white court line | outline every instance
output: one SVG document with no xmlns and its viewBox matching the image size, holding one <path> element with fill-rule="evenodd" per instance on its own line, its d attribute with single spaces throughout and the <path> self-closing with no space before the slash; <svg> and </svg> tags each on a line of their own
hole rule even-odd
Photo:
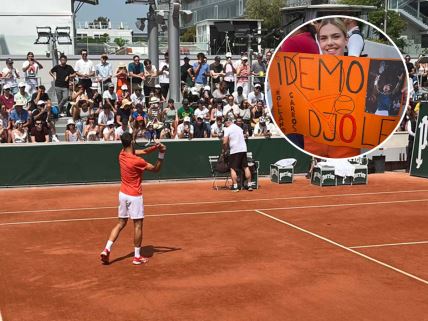
<svg viewBox="0 0 428 321">
<path fill-rule="evenodd" d="M 258 210 L 264 211 L 273 210 L 290 210 L 307 209 L 318 208 L 341 207 L 355 206 L 366 205 L 374 205 L 389 204 L 400 203 L 423 202 L 427 202 L 428 199 L 419 199 L 415 200 L 402 200 L 398 201 L 378 202 L 351 203 L 339 204 L 317 205 L 303 206 L 299 206 L 276 208 L 262 208 Z M 247 212 L 251 212 L 256 209 L 239 209 L 237 210 L 225 210 L 213 211 L 191 212 L 168 213 L 145 215 L 147 217 L 177 216 L 186 215 L 204 215 L 209 214 L 230 213 Z M 99 220 L 117 218 L 117 216 L 112 217 L 102 217 L 88 218 L 68 219 L 46 220 L 34 221 L 16 222 L 4 223 L 0 223 L 0 226 L 14 225 L 33 224 L 45 223 L 66 222 L 82 221 Z"/>
<path fill-rule="evenodd" d="M 373 192 L 362 193 L 334 194 L 320 195 L 287 197 L 271 198 L 248 199 L 238 200 L 208 201 L 198 202 L 165 203 L 151 204 L 144 204 L 145 207 L 169 206 L 190 205 L 218 204 L 236 203 L 241 202 L 250 202 L 269 201 L 282 200 L 305 199 L 310 199 L 325 198 L 336 197 L 359 196 L 385 194 L 408 193 L 424 192 L 428 192 L 428 190 L 406 190 L 402 191 L 395 191 Z M 109 206 L 107 207 L 94 207 L 76 208 L 54 209 L 39 209 L 35 210 L 13 211 L 0 212 L 0 215 L 13 214 L 26 214 L 30 213 L 51 212 L 74 211 L 96 210 L 111 209 L 115 209 L 119 206 Z"/>
<path fill-rule="evenodd" d="M 413 279 L 425 284 L 428 285 L 428 281 L 418 277 L 414 275 L 399 269 L 388 264 L 373 258 L 369 256 L 354 250 L 341 244 L 317 234 L 309 231 L 293 224 L 270 215 L 260 210 L 254 210 L 259 214 L 269 218 L 283 224 L 315 237 L 333 245 L 355 254 L 373 262 L 381 265 L 387 268 L 395 271 Z"/>
<path fill-rule="evenodd" d="M 368 248 L 384 247 L 395 246 L 408 245 L 427 244 L 428 242 L 428 241 L 418 241 L 414 242 L 409 242 L 395 243 L 377 244 L 373 245 L 357 246 L 352 246 L 348 247 L 351 249 L 366 248 Z"/>
</svg>

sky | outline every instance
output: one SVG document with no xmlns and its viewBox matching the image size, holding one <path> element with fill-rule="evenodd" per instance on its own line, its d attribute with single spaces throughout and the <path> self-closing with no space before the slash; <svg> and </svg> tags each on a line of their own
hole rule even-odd
<svg viewBox="0 0 428 321">
<path fill-rule="evenodd" d="M 125 4 L 126 0 L 99 0 L 99 5 L 82 4 L 83 5 L 76 15 L 76 22 L 83 22 L 87 21 L 90 22 L 100 16 L 106 17 L 110 18 L 113 27 L 119 27 L 120 22 L 124 22 L 127 26 L 135 31 L 140 32 L 135 26 L 136 19 L 140 17 L 146 17 L 148 9 L 148 5 L 139 3 L 133 4 Z M 76 2 L 77 5 L 80 2 Z"/>
</svg>

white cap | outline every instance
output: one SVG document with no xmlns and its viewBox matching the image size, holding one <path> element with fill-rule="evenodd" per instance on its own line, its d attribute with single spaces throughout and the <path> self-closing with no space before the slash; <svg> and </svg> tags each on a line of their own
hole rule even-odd
<svg viewBox="0 0 428 321">
<path fill-rule="evenodd" d="M 40 100 L 37 102 L 37 106 L 38 105 L 46 104 L 46 102 L 42 100 Z"/>
<path fill-rule="evenodd" d="M 206 90 L 210 91 L 211 89 L 212 88 L 208 85 L 207 84 L 204 88 L 204 90 Z"/>
<path fill-rule="evenodd" d="M 243 56 L 242 55 L 241 60 L 248 60 L 248 57 L 247 56 Z"/>
<path fill-rule="evenodd" d="M 113 120 L 109 120 L 108 122 L 107 120 L 107 126 L 112 125 L 114 125 L 114 121 Z"/>
<path fill-rule="evenodd" d="M 261 87 L 261 84 L 259 83 L 257 83 L 253 86 L 256 87 Z"/>
<path fill-rule="evenodd" d="M 185 116 L 183 120 L 185 122 L 190 122 L 190 117 L 189 116 Z"/>
<path fill-rule="evenodd" d="M 26 87 L 26 84 L 24 82 L 20 82 L 18 85 L 19 88 Z"/>
<path fill-rule="evenodd" d="M 71 124 L 75 125 L 75 121 L 74 123 L 73 119 L 69 119 L 67 122 L 67 125 L 71 125 Z"/>
<path fill-rule="evenodd" d="M 3 89 L 10 89 L 11 87 L 9 84 L 5 84 L 3 87 Z"/>
<path fill-rule="evenodd" d="M 160 84 L 156 84 L 155 87 L 156 88 L 161 88 Z"/>
<path fill-rule="evenodd" d="M 229 57 L 233 57 L 232 56 L 231 52 L 227 52 L 226 55 L 227 59 Z"/>
<path fill-rule="evenodd" d="M 125 84 L 121 86 L 121 90 L 128 90 L 128 86 Z"/>
</svg>

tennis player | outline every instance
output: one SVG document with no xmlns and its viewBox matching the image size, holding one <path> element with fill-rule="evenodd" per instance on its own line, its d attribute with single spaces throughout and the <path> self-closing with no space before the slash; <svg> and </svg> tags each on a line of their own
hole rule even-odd
<svg viewBox="0 0 428 321">
<path fill-rule="evenodd" d="M 119 222 L 112 230 L 104 250 L 100 254 L 101 260 L 103 264 L 109 264 L 109 257 L 113 243 L 117 240 L 121 231 L 126 225 L 129 217 L 134 221 L 134 257 L 132 263 L 137 265 L 148 262 L 148 258 L 142 256 L 140 252 L 142 243 L 144 211 L 142 191 L 142 176 L 145 171 L 159 172 L 162 165 L 166 150 L 166 146 L 162 144 L 157 144 L 143 150 L 135 150 L 135 141 L 133 141 L 132 134 L 126 132 L 121 135 L 121 139 L 123 147 L 119 155 L 119 160 L 121 176 L 121 185 L 119 195 L 119 207 L 118 212 Z M 147 154 L 155 151 L 159 150 L 158 158 L 154 166 L 138 156 Z"/>
</svg>

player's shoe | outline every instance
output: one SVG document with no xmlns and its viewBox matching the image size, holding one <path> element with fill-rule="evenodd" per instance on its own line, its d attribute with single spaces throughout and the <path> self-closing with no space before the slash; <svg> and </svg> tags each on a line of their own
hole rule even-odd
<svg viewBox="0 0 428 321">
<path fill-rule="evenodd" d="M 109 258 L 110 252 L 107 248 L 103 250 L 100 254 L 100 258 L 103 264 L 109 264 Z"/>
<path fill-rule="evenodd" d="M 235 187 L 233 186 L 229 189 L 233 192 L 239 192 L 240 188 L 239 190 L 239 187 Z"/>
<path fill-rule="evenodd" d="M 247 191 L 251 191 L 249 192 L 253 191 L 253 189 L 252 185 L 248 185 L 250 186 L 247 186 Z"/>
<path fill-rule="evenodd" d="M 146 263 L 150 260 L 149 259 L 145 257 L 141 256 L 139 257 L 134 257 L 133 261 L 131 262 L 135 265 L 138 265 Z"/>
</svg>

